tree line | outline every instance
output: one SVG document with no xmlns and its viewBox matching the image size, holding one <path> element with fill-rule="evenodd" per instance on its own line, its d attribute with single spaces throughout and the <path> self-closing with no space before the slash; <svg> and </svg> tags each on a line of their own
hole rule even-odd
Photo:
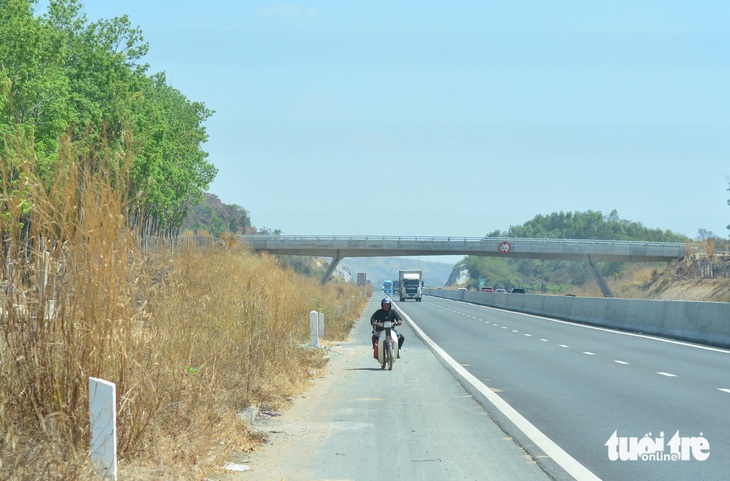
<svg viewBox="0 0 730 481">
<path fill-rule="evenodd" d="M 150 73 L 150 66 L 142 60 L 149 49 L 140 29 L 133 26 L 127 16 L 90 22 L 82 12 L 83 6 L 79 0 L 50 0 L 45 12 L 38 14 L 38 0 L 0 0 L 0 137 L 5 140 L 2 155 L 3 179 L 11 184 L 23 185 L 23 162 L 33 161 L 41 185 L 56 177 L 62 137 L 81 151 L 105 151 L 115 154 L 82 157 L 85 175 L 104 174 L 123 177 L 126 191 L 126 209 L 131 227 L 144 234 L 175 235 L 193 206 L 201 203 L 205 191 L 218 172 L 201 146 L 208 138 L 204 123 L 213 113 L 203 103 L 190 100 L 168 83 L 164 72 Z"/>
<path fill-rule="evenodd" d="M 511 226 L 506 232 L 497 230 L 487 236 L 491 237 L 546 238 L 573 239 L 615 240 L 661 242 L 682 242 L 686 241 L 686 236 L 674 233 L 670 230 L 652 229 L 644 227 L 641 223 L 620 219 L 618 212 L 614 208 L 608 216 L 604 216 L 601 212 L 589 210 L 585 212 L 560 212 L 547 215 L 539 215 L 520 226 Z"/>
<path fill-rule="evenodd" d="M 512 226 L 506 231 L 495 230 L 486 237 L 539 238 L 613 240 L 661 242 L 686 242 L 688 237 L 666 230 L 645 228 L 641 223 L 621 219 L 615 209 L 606 217 L 601 212 L 589 210 L 585 212 L 559 212 L 546 215 L 539 215 L 520 226 Z M 584 262 L 531 260 L 525 259 L 509 259 L 468 256 L 462 261 L 470 276 L 470 287 L 477 288 L 479 278 L 485 278 L 488 285 L 509 289 L 513 287 L 526 287 L 533 292 L 560 292 L 571 286 L 584 284 L 593 278 Z M 625 263 L 597 263 L 598 270 L 605 277 L 620 274 L 625 267 Z"/>
</svg>

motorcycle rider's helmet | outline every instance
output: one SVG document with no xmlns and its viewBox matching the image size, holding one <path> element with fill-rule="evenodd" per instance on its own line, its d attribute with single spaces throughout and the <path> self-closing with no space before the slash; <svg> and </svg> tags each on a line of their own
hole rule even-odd
<svg viewBox="0 0 730 481">
<path fill-rule="evenodd" d="M 386 297 L 381 300 L 381 308 L 385 306 L 384 305 L 393 303 L 392 302 L 391 299 L 387 297 Z"/>
</svg>

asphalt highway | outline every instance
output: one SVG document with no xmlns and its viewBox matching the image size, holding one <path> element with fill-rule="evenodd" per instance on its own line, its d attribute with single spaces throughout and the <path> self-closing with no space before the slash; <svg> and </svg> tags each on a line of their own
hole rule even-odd
<svg viewBox="0 0 730 481">
<path fill-rule="evenodd" d="M 380 369 L 370 350 L 369 315 L 378 307 L 379 297 L 375 296 L 353 331 L 351 342 L 330 347 L 331 357 L 326 375 L 315 380 L 312 388 L 279 417 L 254 422 L 270 444 L 240 460 L 250 471 L 208 479 L 245 480 L 501 480 L 726 480 L 730 471 L 730 431 L 725 417 L 730 404 L 730 351 L 596 328 L 427 296 L 420 302 L 395 302 L 407 322 L 400 330 L 407 337 L 402 356 L 391 371 Z"/>
<path fill-rule="evenodd" d="M 268 445 L 233 462 L 246 466 L 248 471 L 223 475 L 210 475 L 207 479 L 259 481 L 283 480 L 351 480 L 364 481 L 403 480 L 443 481 L 466 480 L 478 481 L 495 480 L 546 481 L 550 479 L 533 458 L 508 436 L 442 365 L 406 324 L 402 330 L 407 339 L 401 359 L 396 361 L 392 371 L 383 370 L 372 356 L 369 316 L 379 307 L 380 298 L 374 297 L 353 331 L 352 342 L 332 347 L 327 375 L 315 380 L 313 387 L 278 417 L 255 421 L 253 426 L 269 440 Z"/>
<path fill-rule="evenodd" d="M 475 378 L 483 383 L 533 428 L 556 444 L 567 455 L 601 480 L 639 479 L 644 480 L 725 480 L 730 472 L 730 431 L 726 417 L 730 404 L 730 353 L 725 350 L 613 331 L 427 296 L 421 303 L 397 303 L 397 307 L 429 338 Z M 518 442 L 534 455 L 543 451 L 515 422 L 489 402 L 484 402 L 485 407 Z M 550 461 L 545 463 L 548 470 L 556 469 L 556 478 L 566 475 Z"/>
</svg>

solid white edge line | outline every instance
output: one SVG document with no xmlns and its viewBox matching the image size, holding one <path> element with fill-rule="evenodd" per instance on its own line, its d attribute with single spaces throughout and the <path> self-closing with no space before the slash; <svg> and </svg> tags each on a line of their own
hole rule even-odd
<svg viewBox="0 0 730 481">
<path fill-rule="evenodd" d="M 405 312 L 400 311 L 401 315 L 408 320 L 411 328 L 415 330 L 424 342 L 430 346 L 433 351 L 437 353 L 457 372 L 486 398 L 536 445 L 572 476 L 580 480 L 601 480 L 597 476 L 566 452 L 487 386 L 460 365 L 426 335 Z"/>
</svg>

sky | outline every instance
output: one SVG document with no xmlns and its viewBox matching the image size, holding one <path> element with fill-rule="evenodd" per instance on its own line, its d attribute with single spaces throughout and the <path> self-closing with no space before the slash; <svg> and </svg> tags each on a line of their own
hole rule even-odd
<svg viewBox="0 0 730 481">
<path fill-rule="evenodd" d="M 686 0 L 526 1 L 469 1 L 335 0 L 282 2 L 225 0 L 84 0 L 84 10 L 90 21 L 128 14 L 132 25 L 140 27 L 149 46 L 150 73 L 165 71 L 169 84 L 215 112 L 205 125 L 210 139 L 203 147 L 219 172 L 209 190 L 224 202 L 248 209 L 253 225 L 292 235 L 485 236 L 554 212 L 617 211 L 619 218 L 696 238 L 700 228 L 727 239 L 730 216 L 730 2 Z"/>
</svg>

